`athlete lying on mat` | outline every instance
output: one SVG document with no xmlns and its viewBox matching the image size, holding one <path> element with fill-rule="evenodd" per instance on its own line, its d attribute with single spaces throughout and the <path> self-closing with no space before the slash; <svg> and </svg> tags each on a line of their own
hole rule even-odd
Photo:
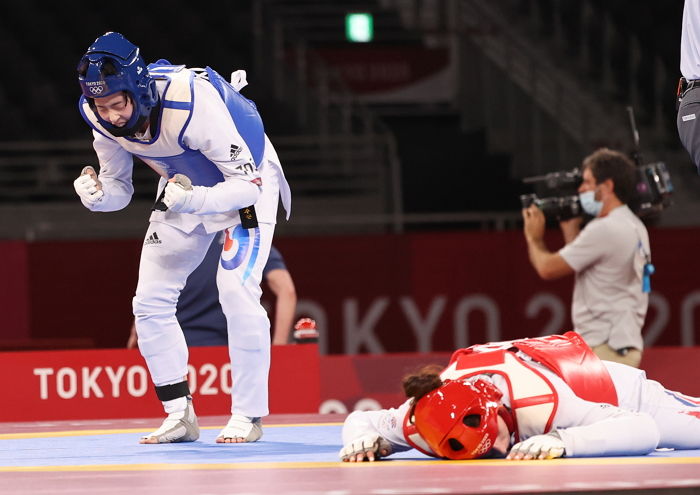
<svg viewBox="0 0 700 495">
<path fill-rule="evenodd" d="M 342 433 L 344 446 L 339 455 L 345 462 L 373 461 L 393 453 L 415 448 L 428 455 L 450 459 L 468 459 L 496 457 L 518 460 L 592 456 L 645 455 L 657 448 L 700 449 L 700 400 L 667 390 L 657 382 L 647 379 L 643 371 L 621 364 L 600 360 L 574 331 L 562 335 L 478 345 L 456 351 L 445 370 L 434 365 L 404 379 L 403 384 L 408 400 L 396 409 L 350 413 L 345 421 Z"/>
</svg>

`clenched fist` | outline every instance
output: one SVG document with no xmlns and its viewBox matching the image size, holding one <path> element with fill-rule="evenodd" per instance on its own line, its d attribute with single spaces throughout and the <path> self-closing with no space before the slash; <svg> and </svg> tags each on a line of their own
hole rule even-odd
<svg viewBox="0 0 700 495">
<path fill-rule="evenodd" d="M 97 177 L 95 170 L 89 166 L 83 168 L 80 176 L 74 181 L 74 188 L 79 197 L 86 203 L 90 205 L 93 205 L 102 200 L 104 193 L 102 189 L 102 186 Z"/>
<path fill-rule="evenodd" d="M 164 191 L 163 203 L 172 211 L 179 213 L 193 213 L 196 209 L 191 206 L 193 194 L 191 181 L 187 176 L 180 174 L 176 174 L 173 178 L 169 179 Z"/>
</svg>

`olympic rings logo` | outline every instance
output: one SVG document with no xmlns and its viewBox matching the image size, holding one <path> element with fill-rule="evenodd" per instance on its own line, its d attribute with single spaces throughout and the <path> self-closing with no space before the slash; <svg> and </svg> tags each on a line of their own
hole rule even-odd
<svg viewBox="0 0 700 495">
<path fill-rule="evenodd" d="M 492 446 L 492 442 L 490 437 L 486 436 L 485 436 L 477 447 L 474 451 L 474 453 L 478 456 L 480 456 L 486 453 L 490 450 Z"/>
<path fill-rule="evenodd" d="M 89 88 L 89 90 L 93 95 L 97 95 L 102 93 L 104 89 L 104 86 L 93 86 Z"/>
</svg>

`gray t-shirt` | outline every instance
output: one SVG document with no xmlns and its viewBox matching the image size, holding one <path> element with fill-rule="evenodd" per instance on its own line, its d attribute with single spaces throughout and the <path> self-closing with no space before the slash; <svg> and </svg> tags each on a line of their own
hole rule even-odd
<svg viewBox="0 0 700 495">
<path fill-rule="evenodd" d="M 644 225 L 627 206 L 623 204 L 604 217 L 593 219 L 574 240 L 558 252 L 575 271 L 576 275 L 572 306 L 572 317 L 575 330 L 581 334 L 589 346 L 593 347 L 607 342 L 614 350 L 627 347 L 644 348 L 641 332 L 648 305 L 648 294 L 642 291 L 643 268 L 646 262 L 651 259 L 648 234 Z"/>
</svg>

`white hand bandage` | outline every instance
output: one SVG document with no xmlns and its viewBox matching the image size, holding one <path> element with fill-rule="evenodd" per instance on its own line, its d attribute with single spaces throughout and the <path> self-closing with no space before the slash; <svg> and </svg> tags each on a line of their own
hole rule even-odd
<svg viewBox="0 0 700 495">
<path fill-rule="evenodd" d="M 542 459 L 551 459 L 561 457 L 565 455 L 565 445 L 558 433 L 556 431 L 543 435 L 536 435 L 514 445 L 508 454 L 507 459 L 519 460 Z"/>
<path fill-rule="evenodd" d="M 366 460 L 372 461 L 391 454 L 392 450 L 391 444 L 381 436 L 374 434 L 370 434 L 358 438 L 352 441 L 341 449 L 339 453 L 341 460 L 345 462 L 360 462 Z"/>
<path fill-rule="evenodd" d="M 82 172 L 82 173 L 74 182 L 74 188 L 79 197 L 86 203 L 90 205 L 93 205 L 101 200 L 104 194 L 102 187 L 93 168 L 91 167 L 85 167 Z"/>
<path fill-rule="evenodd" d="M 163 203 L 171 210 L 178 213 L 195 213 L 202 205 L 196 206 L 193 201 L 194 193 L 190 179 L 185 176 L 177 173 L 173 178 L 168 181 L 164 191 Z"/>
</svg>

